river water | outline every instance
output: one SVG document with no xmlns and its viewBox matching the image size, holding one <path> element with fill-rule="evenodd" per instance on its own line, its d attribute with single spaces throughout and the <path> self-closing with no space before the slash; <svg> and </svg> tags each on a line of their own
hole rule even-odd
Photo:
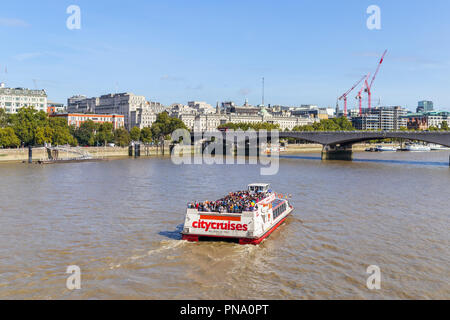
<svg viewBox="0 0 450 320">
<path fill-rule="evenodd" d="M 356 153 L 354 162 L 320 161 L 318 154 L 289 155 L 280 159 L 280 169 L 278 175 L 262 177 L 258 165 L 174 165 L 168 158 L 130 159 L 100 162 L 48 165 L 0 164 L 0 299 L 427 299 L 450 298 L 450 183 L 449 152 L 427 153 Z M 227 243 L 189 243 L 179 240 L 187 201 L 219 198 L 229 192 L 241 189 L 251 182 L 269 182 L 276 191 L 291 195 L 295 212 L 281 227 L 259 246 L 243 246 Z M 66 287 L 66 267 L 77 264 L 81 270 L 81 290 L 69 291 Z M 378 265 L 381 271 L 381 289 L 372 291 L 365 286 L 369 274 L 365 271 L 369 265 Z"/>
</svg>

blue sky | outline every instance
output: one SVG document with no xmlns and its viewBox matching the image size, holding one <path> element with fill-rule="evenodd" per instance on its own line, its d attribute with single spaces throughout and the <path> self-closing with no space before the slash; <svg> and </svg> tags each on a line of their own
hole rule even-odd
<svg viewBox="0 0 450 320">
<path fill-rule="evenodd" d="M 265 76 L 266 90 L 266 103 L 288 105 L 315 104 L 335 107 L 336 98 L 352 86 L 363 74 L 375 71 L 380 56 L 386 48 L 389 52 L 372 89 L 375 102 L 380 98 L 383 105 L 401 105 L 414 109 L 418 100 L 431 99 L 439 109 L 450 110 L 450 0 L 418 1 L 347 0 L 343 1 L 302 0 L 292 1 L 215 0 L 203 1 L 101 1 L 30 0 L 18 2 L 4 2 L 0 11 L 0 33 L 3 44 L 0 51 L 0 80 L 6 80 L 8 86 L 34 88 L 34 78 L 38 87 L 46 89 L 51 101 L 66 102 L 67 97 L 77 94 L 96 96 L 107 93 L 129 91 L 166 104 L 195 100 L 206 101 L 214 105 L 217 101 L 232 100 L 242 104 L 247 97 L 251 104 L 261 103 L 261 78 Z M 374 4 L 381 8 L 382 30 L 367 30 L 367 7 Z M 81 30 L 66 29 L 67 7 L 73 4 L 81 7 Z M 355 93 L 350 94 L 349 105 L 356 105 Z"/>
</svg>

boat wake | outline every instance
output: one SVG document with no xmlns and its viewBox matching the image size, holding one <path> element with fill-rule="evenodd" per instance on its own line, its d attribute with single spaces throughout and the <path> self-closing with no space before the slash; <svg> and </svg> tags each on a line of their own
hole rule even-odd
<svg viewBox="0 0 450 320">
<path fill-rule="evenodd" d="M 130 263 L 134 263 L 138 260 L 144 259 L 157 254 L 163 253 L 163 252 L 172 250 L 185 245 L 189 243 L 186 242 L 177 240 L 164 240 L 159 244 L 162 244 L 160 248 L 150 250 L 143 254 L 137 255 L 132 256 L 119 263 L 112 263 L 109 265 L 109 269 L 112 270 L 117 269 L 125 265 Z"/>
</svg>

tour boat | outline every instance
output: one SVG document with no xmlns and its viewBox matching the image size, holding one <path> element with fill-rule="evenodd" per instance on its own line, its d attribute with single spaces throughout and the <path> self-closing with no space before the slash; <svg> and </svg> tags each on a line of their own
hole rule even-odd
<svg viewBox="0 0 450 320">
<path fill-rule="evenodd" d="M 407 151 L 418 152 L 427 152 L 431 151 L 431 148 L 428 146 L 416 144 L 408 144 L 406 145 L 406 149 Z"/>
<path fill-rule="evenodd" d="M 264 150 L 264 153 L 268 154 L 275 153 L 279 153 L 286 152 L 286 146 L 282 144 L 280 145 L 276 145 L 266 146 Z"/>
<path fill-rule="evenodd" d="M 182 236 L 183 240 L 194 242 L 205 240 L 226 240 L 236 242 L 243 245 L 251 244 L 255 245 L 259 244 L 281 225 L 291 213 L 293 209 L 286 196 L 272 191 L 269 184 L 261 183 L 249 184 L 247 191 L 231 192 L 228 196 L 216 201 L 188 204 Z"/>
<path fill-rule="evenodd" d="M 440 151 L 444 150 L 445 151 L 450 150 L 450 147 L 446 147 L 441 145 L 435 144 L 430 144 L 428 145 L 432 151 Z"/>
<path fill-rule="evenodd" d="M 398 151 L 398 148 L 391 146 L 378 146 L 374 149 L 377 151 L 382 152 L 394 152 Z"/>
</svg>

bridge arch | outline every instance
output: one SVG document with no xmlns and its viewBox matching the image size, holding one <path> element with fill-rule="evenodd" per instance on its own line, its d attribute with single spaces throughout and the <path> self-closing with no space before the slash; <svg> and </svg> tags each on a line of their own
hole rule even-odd
<svg viewBox="0 0 450 320">
<path fill-rule="evenodd" d="M 371 132 L 367 131 L 356 131 L 342 132 L 339 131 L 335 132 L 280 132 L 280 138 L 293 138 L 308 141 L 324 145 L 350 145 L 361 142 L 382 139 L 402 139 L 416 141 L 420 141 L 437 144 L 450 147 L 450 132 L 424 132 L 388 131 L 375 131 Z"/>
</svg>

